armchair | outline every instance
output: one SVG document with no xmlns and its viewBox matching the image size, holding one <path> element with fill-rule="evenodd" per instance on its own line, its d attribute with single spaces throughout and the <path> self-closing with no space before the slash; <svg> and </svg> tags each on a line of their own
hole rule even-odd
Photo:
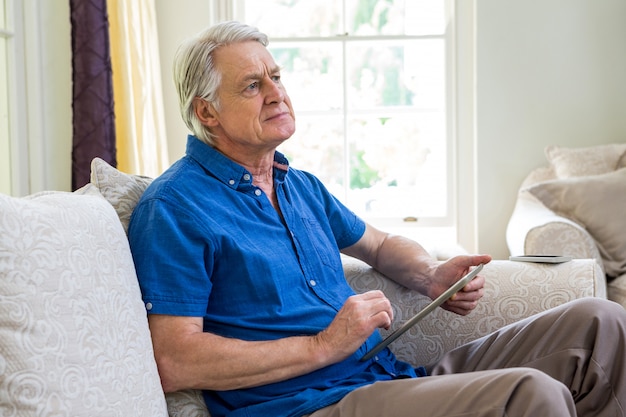
<svg viewBox="0 0 626 417">
<path fill-rule="evenodd" d="M 545 150 L 551 165 L 537 168 L 530 172 L 522 184 L 518 193 L 516 204 L 508 224 L 506 234 L 507 243 L 511 254 L 556 255 L 568 255 L 577 259 L 592 259 L 598 264 L 607 282 L 607 295 L 609 299 L 626 307 L 626 262 L 623 255 L 626 244 L 624 237 L 626 223 L 623 216 L 626 191 L 626 144 L 574 149 L 549 147 Z"/>
</svg>

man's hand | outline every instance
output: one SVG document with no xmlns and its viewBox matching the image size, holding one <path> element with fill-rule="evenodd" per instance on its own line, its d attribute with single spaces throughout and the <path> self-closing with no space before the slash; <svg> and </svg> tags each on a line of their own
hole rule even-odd
<svg viewBox="0 0 626 417">
<path fill-rule="evenodd" d="M 429 296 L 434 299 L 470 271 L 471 268 L 476 266 L 481 263 L 485 264 L 491 261 L 491 257 L 487 255 L 475 255 L 473 256 L 457 256 L 441 264 L 434 269 L 430 289 Z M 460 291 L 443 304 L 442 308 L 460 315 L 467 315 L 477 306 L 484 293 L 485 279 L 479 274 Z"/>
<path fill-rule="evenodd" d="M 317 338 L 322 348 L 333 358 L 332 362 L 343 360 L 355 352 L 377 328 L 389 329 L 393 320 L 393 311 L 390 302 L 381 291 L 375 290 L 350 297 L 338 313 L 327 329 L 318 334 Z"/>
</svg>

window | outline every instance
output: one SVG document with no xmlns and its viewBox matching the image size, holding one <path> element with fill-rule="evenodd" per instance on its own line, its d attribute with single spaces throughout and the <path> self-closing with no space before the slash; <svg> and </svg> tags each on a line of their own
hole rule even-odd
<svg viewBox="0 0 626 417">
<path fill-rule="evenodd" d="M 219 15 L 225 17 L 232 11 L 234 18 L 258 27 L 270 37 L 269 48 L 282 69 L 282 77 L 294 105 L 297 122 L 296 134 L 279 148 L 295 167 L 313 172 L 344 203 L 371 223 L 388 231 L 423 239 L 425 230 L 433 232 L 425 237 L 456 242 L 453 154 L 450 98 L 452 70 L 447 58 L 450 54 L 451 2 L 439 0 L 346 0 L 334 2 L 323 0 L 236 0 L 234 9 Z"/>
<path fill-rule="evenodd" d="M 10 136 L 9 101 L 9 45 L 13 35 L 9 20 L 8 0 L 0 0 L 0 192 L 7 194 L 11 194 L 12 189 L 11 184 L 11 162 L 10 157 L 11 153 L 10 142 L 11 134 Z"/>
</svg>

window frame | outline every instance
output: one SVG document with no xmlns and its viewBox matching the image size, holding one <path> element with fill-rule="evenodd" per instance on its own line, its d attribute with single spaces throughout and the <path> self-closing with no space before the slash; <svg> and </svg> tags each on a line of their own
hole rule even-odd
<svg viewBox="0 0 626 417">
<path fill-rule="evenodd" d="M 65 186 L 59 187 L 50 173 L 65 172 L 60 167 L 63 163 L 51 162 L 51 155 L 68 141 L 68 137 L 56 134 L 55 127 L 46 122 L 51 119 L 66 121 L 65 117 L 71 117 L 71 113 L 65 113 L 65 108 L 58 103 L 59 96 L 53 96 L 54 104 L 47 98 L 46 84 L 53 80 L 48 67 L 44 64 L 43 53 L 51 50 L 52 45 L 46 43 L 52 38 L 44 36 L 48 22 L 57 20 L 48 17 L 51 9 L 61 10 L 61 16 L 65 14 L 65 9 L 35 1 L 5 0 L 7 18 L 10 23 L 11 38 L 6 59 L 8 86 L 9 149 L 8 158 L 9 163 L 7 185 L 2 184 L 5 193 L 15 196 L 23 196 L 50 189 L 70 191 Z"/>
<path fill-rule="evenodd" d="M 39 66 L 39 62 L 32 59 L 38 53 L 38 49 L 31 48 L 36 45 L 26 39 L 25 27 L 29 22 L 38 20 L 37 5 L 13 0 L 5 0 L 5 18 L 8 26 L 6 62 L 8 103 L 8 139 L 5 145 L 7 150 L 6 182 L 0 183 L 3 188 L 2 192 L 15 196 L 23 196 L 45 189 L 43 175 L 39 183 L 35 174 L 41 170 L 41 163 L 32 159 L 40 159 L 44 156 L 40 149 L 45 149 L 45 139 L 41 133 L 41 111 L 36 116 L 29 107 L 29 103 L 39 103 L 34 94 L 43 90 L 37 88 L 27 89 L 27 85 L 40 86 L 35 81 L 39 79 L 43 69 Z M 33 24 L 36 33 L 30 34 L 32 38 L 39 36 L 38 25 Z M 38 65 L 27 65 L 27 61 L 31 62 Z M 34 96 L 29 97 L 29 93 Z"/>
<path fill-rule="evenodd" d="M 456 243 L 459 232 L 459 217 L 468 218 L 462 215 L 460 204 L 460 188 L 459 183 L 463 174 L 457 167 L 458 159 L 457 149 L 466 147 L 458 145 L 457 128 L 458 107 L 457 98 L 457 67 L 456 0 L 444 0 L 446 28 L 442 35 L 404 35 L 382 36 L 353 36 L 348 33 L 336 35 L 344 42 L 343 47 L 345 52 L 345 44 L 350 41 L 381 40 L 443 39 L 445 46 L 445 124 L 447 159 L 447 175 L 446 216 L 440 217 L 424 217 L 415 222 L 407 221 L 401 218 L 363 218 L 375 226 L 390 232 L 402 234 L 419 240 L 425 236 L 440 241 L 445 241 L 449 243 Z M 216 0 L 212 5 L 212 23 L 233 19 L 243 21 L 245 16 L 243 0 Z M 272 43 L 305 42 L 318 42 L 326 37 L 304 37 L 296 38 L 270 37 L 270 48 Z M 467 239 L 473 239 L 471 231 L 466 229 Z M 347 146 L 347 136 L 344 132 L 344 146 Z M 473 166 L 471 160 L 468 165 Z M 344 113 L 347 108 L 344 104 Z M 470 201 L 472 208 L 474 204 Z"/>
</svg>

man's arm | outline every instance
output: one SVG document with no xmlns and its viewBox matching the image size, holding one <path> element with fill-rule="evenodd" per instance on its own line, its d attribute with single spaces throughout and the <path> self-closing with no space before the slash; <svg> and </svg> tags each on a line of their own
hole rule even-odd
<svg viewBox="0 0 626 417">
<path fill-rule="evenodd" d="M 291 337 L 277 340 L 252 342 L 222 337 L 203 331 L 203 318 L 160 315 L 149 315 L 149 321 L 156 359 L 164 391 L 168 392 L 191 388 L 218 390 L 227 390 L 252 387 L 280 381 L 303 375 L 347 358 L 358 349 L 376 328 L 388 328 L 393 318 L 393 311 L 387 298 L 379 291 L 372 291 L 350 297 L 327 329 L 314 336 Z"/>
<path fill-rule="evenodd" d="M 362 260 L 383 274 L 404 286 L 417 291 L 434 299 L 446 290 L 455 282 L 468 272 L 471 267 L 490 262 L 492 257 L 485 255 L 457 256 L 445 262 L 434 260 L 423 247 L 413 240 L 400 236 L 387 234 L 367 224 L 366 231 L 359 241 L 341 252 Z M 479 275 L 454 297 L 442 306 L 446 309 L 464 315 L 468 313 L 475 308 L 483 293 L 484 278 Z"/>
</svg>

